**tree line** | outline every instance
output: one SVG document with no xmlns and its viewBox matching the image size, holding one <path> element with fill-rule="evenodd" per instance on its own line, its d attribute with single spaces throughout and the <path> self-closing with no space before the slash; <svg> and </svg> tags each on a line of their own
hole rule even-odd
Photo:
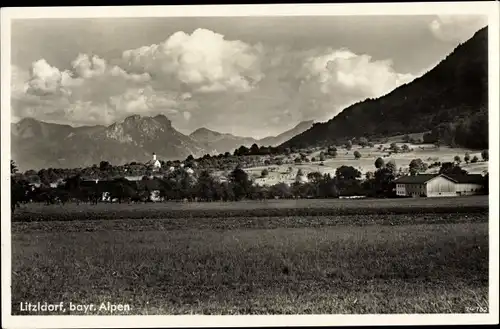
<svg viewBox="0 0 500 329">
<path fill-rule="evenodd" d="M 334 175 L 311 172 L 306 175 L 299 169 L 293 184 L 279 183 L 269 186 L 257 186 L 245 170 L 238 166 L 231 171 L 225 181 L 217 178 L 211 170 L 203 169 L 192 174 L 180 167 L 159 177 L 151 178 L 145 175 L 140 181 L 130 181 L 122 177 L 100 182 L 89 180 L 83 180 L 79 173 L 65 179 L 55 187 L 43 185 L 37 187 L 16 174 L 17 170 L 15 163 L 11 162 L 12 211 L 22 203 L 32 202 L 57 203 L 65 203 L 70 201 L 96 203 L 102 200 L 103 193 L 109 193 L 109 199 L 118 202 L 145 202 L 161 200 L 220 201 L 258 200 L 280 198 L 336 198 L 343 196 L 396 197 L 394 180 L 404 174 L 392 159 L 387 162 L 378 157 L 374 163 L 375 168 L 374 172 L 367 172 L 364 178 L 359 170 L 351 166 L 341 166 L 336 170 Z M 420 159 L 415 159 L 410 162 L 409 173 L 413 175 L 424 172 L 430 167 L 439 165 L 439 173 L 451 175 L 462 175 L 468 173 L 460 167 L 460 161 L 426 164 Z M 262 176 L 270 174 L 263 171 Z M 485 184 L 489 181 L 486 175 Z"/>
</svg>

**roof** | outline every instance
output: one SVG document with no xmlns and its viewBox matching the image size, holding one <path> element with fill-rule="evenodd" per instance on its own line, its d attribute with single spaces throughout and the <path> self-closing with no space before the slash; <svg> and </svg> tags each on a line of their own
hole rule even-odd
<svg viewBox="0 0 500 329">
<path fill-rule="evenodd" d="M 394 181 L 395 183 L 406 184 L 423 184 L 432 179 L 438 176 L 440 176 L 440 174 L 418 174 L 420 175 L 408 176 L 404 176 L 399 178 Z"/>
<path fill-rule="evenodd" d="M 484 177 L 480 174 L 451 175 L 437 174 L 419 174 L 421 175 L 409 176 L 404 176 L 399 178 L 394 181 L 395 183 L 404 184 L 423 184 L 438 176 L 441 176 L 456 183 L 469 184 L 482 184 L 484 181 Z"/>
<path fill-rule="evenodd" d="M 465 175 L 448 175 L 448 176 L 456 181 L 456 182 L 464 184 L 483 184 L 483 183 L 485 179 L 481 174 L 469 174 Z"/>
</svg>

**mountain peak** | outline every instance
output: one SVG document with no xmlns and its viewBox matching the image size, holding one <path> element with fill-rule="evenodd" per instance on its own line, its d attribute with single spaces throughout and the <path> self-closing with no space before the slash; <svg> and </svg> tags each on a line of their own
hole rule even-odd
<svg viewBox="0 0 500 329">
<path fill-rule="evenodd" d="M 125 118 L 123 122 L 126 125 L 132 125 L 148 123 L 152 123 L 159 124 L 164 126 L 171 127 L 172 123 L 171 122 L 165 115 L 161 114 L 159 114 L 153 117 L 149 116 L 142 116 L 138 114 L 134 114 Z"/>
<path fill-rule="evenodd" d="M 24 117 L 26 118 L 22 118 L 19 122 L 18 120 L 17 125 L 22 125 L 35 123 L 39 123 L 41 121 L 36 120 L 35 118 L 29 117 Z"/>
<path fill-rule="evenodd" d="M 221 133 L 217 132 L 216 132 L 205 127 L 201 127 L 192 132 L 190 135 L 191 136 L 203 135 L 208 134 L 221 135 Z"/>
</svg>

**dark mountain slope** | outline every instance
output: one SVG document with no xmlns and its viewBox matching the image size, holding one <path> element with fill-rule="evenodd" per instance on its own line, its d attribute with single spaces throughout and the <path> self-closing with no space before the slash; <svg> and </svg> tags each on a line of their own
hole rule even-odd
<svg viewBox="0 0 500 329">
<path fill-rule="evenodd" d="M 378 137 L 426 131 L 436 129 L 438 125 L 448 124 L 453 125 L 472 116 L 481 124 L 473 129 L 482 129 L 483 139 L 487 134 L 487 120 L 482 117 L 487 116 L 488 96 L 488 32 L 487 27 L 475 33 L 473 37 L 459 46 L 434 68 L 421 77 L 396 89 L 390 93 L 377 99 L 369 99 L 348 107 L 328 122 L 315 124 L 312 128 L 282 144 L 283 147 L 302 147 L 322 145 L 336 142 L 340 142 L 353 137 Z M 477 144 L 487 145 L 487 140 Z"/>
</svg>

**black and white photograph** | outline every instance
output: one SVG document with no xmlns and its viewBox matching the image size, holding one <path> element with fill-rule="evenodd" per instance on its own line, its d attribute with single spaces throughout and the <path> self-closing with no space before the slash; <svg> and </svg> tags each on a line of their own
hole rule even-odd
<svg viewBox="0 0 500 329">
<path fill-rule="evenodd" d="M 498 177 L 499 45 L 498 2 L 477 3 L 361 4 L 206 6 L 19 8 L 2 8 L 2 311 L 6 328 L 36 327 L 145 326 L 159 315 L 162 326 L 211 324 L 239 326 L 299 324 L 335 325 L 360 321 L 343 315 L 373 315 L 367 323 L 373 325 L 381 314 L 392 324 L 405 324 L 412 315 L 431 316 L 422 323 L 498 323 L 498 203 Z"/>
</svg>

